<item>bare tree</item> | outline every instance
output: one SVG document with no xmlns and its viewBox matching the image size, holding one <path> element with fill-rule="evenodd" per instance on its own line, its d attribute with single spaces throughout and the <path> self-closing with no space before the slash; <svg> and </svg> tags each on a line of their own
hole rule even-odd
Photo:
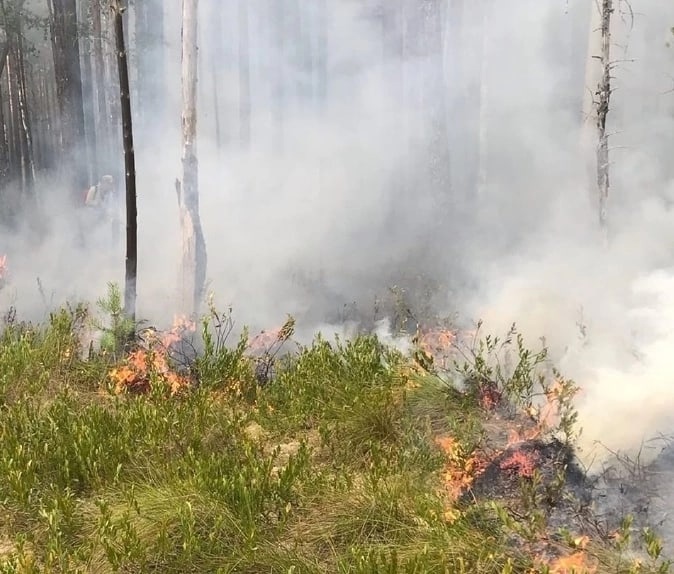
<svg viewBox="0 0 674 574">
<path fill-rule="evenodd" d="M 135 322 L 137 283 L 137 200 L 135 158 L 134 150 L 128 64 L 124 32 L 123 7 L 120 0 L 112 0 L 112 6 L 114 14 L 114 23 L 118 64 L 124 154 L 126 193 L 126 252 L 124 309 L 126 316 Z"/>
<path fill-rule="evenodd" d="M 607 208 L 610 184 L 609 155 L 609 137 L 607 131 L 607 120 L 609 112 L 612 89 L 611 74 L 613 66 L 611 59 L 611 25 L 614 8 L 614 0 L 592 0 L 591 5 L 589 39 L 587 45 L 585 80 L 585 92 L 583 102 L 584 123 L 581 132 L 581 153 L 586 162 L 585 166 L 588 184 L 590 189 L 594 188 L 593 179 L 596 183 L 596 192 L 592 192 L 592 199 L 597 198 L 599 223 L 606 242 L 607 238 Z"/>
<path fill-rule="evenodd" d="M 206 248 L 199 213 L 197 138 L 197 85 L 198 57 L 197 39 L 198 31 L 198 0 L 183 0 L 182 59 L 182 94 L 183 98 L 182 129 L 183 140 L 182 159 L 183 176 L 182 183 L 176 180 L 176 189 L 178 197 L 182 235 L 182 246 L 181 291 L 184 309 L 187 314 L 193 316 L 198 312 L 205 286 L 206 266 Z"/>
<path fill-rule="evenodd" d="M 613 11 L 613 0 L 602 0 L 601 17 L 601 53 L 600 58 L 602 69 L 602 76 L 596 92 L 596 124 L 598 132 L 597 163 L 597 181 L 599 196 L 599 220 L 602 231 L 606 234 L 607 230 L 607 204 L 609 192 L 609 159 L 608 136 L 606 129 L 611 93 L 611 66 L 610 53 L 611 31 L 611 18 Z"/>
</svg>

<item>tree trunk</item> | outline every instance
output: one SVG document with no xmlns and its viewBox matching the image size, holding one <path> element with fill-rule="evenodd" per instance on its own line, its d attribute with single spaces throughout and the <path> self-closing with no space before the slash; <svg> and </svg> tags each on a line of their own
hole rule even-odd
<svg viewBox="0 0 674 574">
<path fill-rule="evenodd" d="M 126 253 L 124 310 L 126 316 L 135 322 L 137 283 L 137 201 L 135 159 L 133 137 L 128 64 L 124 33 L 123 10 L 120 0 L 113 0 L 114 21 L 118 66 L 123 137 L 126 193 Z"/>
<path fill-rule="evenodd" d="M 328 28 L 328 13 L 327 0 L 315 0 L 317 3 L 317 22 L 318 26 L 317 35 L 317 54 L 316 58 L 317 78 L 316 99 L 318 110 L 324 112 L 327 105 L 328 83 L 328 51 L 329 47 Z"/>
<path fill-rule="evenodd" d="M 490 25 L 491 19 L 492 0 L 482 0 L 482 28 L 480 68 L 479 123 L 478 175 L 477 186 L 477 193 L 478 199 L 483 198 L 487 187 L 488 167 L 488 119 L 487 115 L 488 103 L 488 76 L 489 68 L 488 64 L 489 52 Z"/>
<path fill-rule="evenodd" d="M 599 223 L 605 239 L 607 239 L 607 206 L 609 191 L 609 158 L 608 137 L 606 129 L 611 95 L 611 68 L 610 53 L 611 31 L 611 19 L 613 11 L 613 0 L 602 0 L 601 27 L 601 36 L 602 42 L 601 55 L 602 77 L 597 89 L 596 114 L 596 124 L 598 132 L 597 163 L 597 181 L 599 197 Z"/>
<path fill-rule="evenodd" d="M 63 150 L 73 170 L 73 193 L 78 194 L 73 198 L 77 201 L 88 180 L 86 158 L 83 162 L 85 130 L 79 41 L 76 0 L 50 0 L 51 16 L 52 44 L 54 50 L 54 65 L 63 117 Z"/>
<path fill-rule="evenodd" d="M 95 90 L 92 61 L 92 44 L 91 39 L 87 33 L 80 39 L 83 49 L 81 65 L 82 75 L 83 92 L 86 96 L 84 102 L 85 138 L 87 153 L 87 164 L 88 182 L 87 187 L 92 185 L 101 178 L 96 169 L 98 155 L 97 150 L 97 144 L 95 126 Z M 81 20 L 84 22 L 91 22 L 93 18 L 93 12 L 91 4 L 97 2 L 94 0 L 90 3 L 81 3 L 80 7 L 81 11 Z"/>
<path fill-rule="evenodd" d="M 195 316 L 198 312 L 205 287 L 206 267 L 206 248 L 199 213 L 197 138 L 197 82 L 198 58 L 197 54 L 198 14 L 198 0 L 183 0 L 182 26 L 182 95 L 183 101 L 182 124 L 183 139 L 182 160 L 183 175 L 182 184 L 176 180 L 182 235 L 182 269 L 181 296 L 185 313 L 190 316 Z"/>
<path fill-rule="evenodd" d="M 423 34 L 423 56 L 430 63 L 426 71 L 423 92 L 423 106 L 427 114 L 431 132 L 429 155 L 429 183 L 438 205 L 438 215 L 447 213 L 449 190 L 449 146 L 447 116 L 445 104 L 444 57 L 442 24 L 443 20 L 441 2 L 437 0 L 426 0 L 420 5 L 421 15 L 421 30 Z M 446 227 L 446 217 L 439 217 Z"/>
<path fill-rule="evenodd" d="M 118 55 L 115 48 L 116 24 L 116 17 L 112 10 L 103 10 L 103 30 L 104 37 L 113 39 L 104 43 L 103 47 L 105 78 L 104 87 L 107 106 L 107 120 L 109 128 L 109 154 L 106 162 L 105 171 L 114 176 L 115 180 L 119 181 L 123 173 L 117 154 L 124 148 L 120 137 L 120 131 L 112 128 L 121 124 L 121 114 L 119 92 Z M 122 0 L 111 0 L 115 3 L 119 2 L 121 7 Z M 126 26 L 122 17 L 122 27 Z"/>
<path fill-rule="evenodd" d="M 152 129 L 161 124 L 164 107 L 164 10 L 165 0 L 136 0 L 134 7 L 136 22 L 136 38 L 139 101 L 137 103 L 138 115 L 142 121 L 142 128 Z"/>
<path fill-rule="evenodd" d="M 286 49 L 285 29 L 286 25 L 285 0 L 271 0 L 270 17 L 270 23 L 272 40 L 271 44 L 273 59 L 272 111 L 273 121 L 273 146 L 278 153 L 283 151 L 285 137 L 284 132 L 286 97 L 285 73 L 284 73 Z"/>
<path fill-rule="evenodd" d="M 96 180 L 100 179 L 108 165 L 110 152 L 110 134 L 109 113 L 106 98 L 105 67 L 105 61 L 103 47 L 103 32 L 101 14 L 101 0 L 92 0 L 92 17 L 91 15 L 93 40 L 94 80 L 96 97 L 95 110 L 95 130 L 97 143 L 96 156 Z"/>
<path fill-rule="evenodd" d="M 33 151 L 33 143 L 27 96 L 27 86 L 24 63 L 22 30 L 19 28 L 16 34 L 16 47 L 14 53 L 15 54 L 17 78 L 17 94 L 21 139 L 22 173 L 23 188 L 28 197 L 34 199 L 35 169 Z"/>
<path fill-rule="evenodd" d="M 251 138 L 251 98 L 250 75 L 250 48 L 249 44 L 250 36 L 250 28 L 248 4 L 249 0 L 239 0 L 238 4 L 239 28 L 238 62 L 239 68 L 239 137 L 241 149 L 246 151 L 250 148 Z"/>
</svg>

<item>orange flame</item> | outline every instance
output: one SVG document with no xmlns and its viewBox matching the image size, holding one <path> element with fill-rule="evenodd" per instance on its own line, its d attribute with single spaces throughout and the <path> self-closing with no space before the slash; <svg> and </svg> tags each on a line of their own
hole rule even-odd
<svg viewBox="0 0 674 574">
<path fill-rule="evenodd" d="M 526 453 L 520 450 L 514 452 L 501 462 L 499 466 L 501 470 L 514 474 L 517 476 L 527 478 L 532 478 L 539 462 L 539 456 L 535 453 Z"/>
<path fill-rule="evenodd" d="M 590 560 L 584 551 L 580 551 L 557 559 L 548 565 L 550 574 L 595 574 L 597 571 L 597 565 Z"/>
<path fill-rule="evenodd" d="M 149 392 L 153 378 L 167 387 L 173 397 L 189 385 L 188 380 L 171 369 L 168 356 L 168 347 L 159 345 L 149 349 L 137 349 L 129 354 L 123 365 L 113 369 L 109 372 L 109 376 L 114 385 L 115 392 L 120 394 L 125 392 L 142 393 Z"/>
<path fill-rule="evenodd" d="M 446 493 L 452 502 L 456 501 L 465 490 L 471 486 L 474 481 L 487 467 L 489 460 L 485 455 L 475 452 L 466 457 L 462 456 L 460 443 L 454 438 L 448 435 L 439 437 L 435 439 L 436 443 L 447 457 L 447 461 L 444 468 L 444 488 Z"/>
</svg>

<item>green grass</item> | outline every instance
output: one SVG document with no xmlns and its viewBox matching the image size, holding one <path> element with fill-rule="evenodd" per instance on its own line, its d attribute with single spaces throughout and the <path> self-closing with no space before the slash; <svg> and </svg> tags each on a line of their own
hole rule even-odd
<svg viewBox="0 0 674 574">
<path fill-rule="evenodd" d="M 535 555 L 511 544 L 516 525 L 492 504 L 476 504 L 447 518 L 454 510 L 443 489 L 445 458 L 433 439 L 450 434 L 468 455 L 480 443 L 482 414 L 475 400 L 432 376 L 410 373 L 410 361 L 370 336 L 332 343 L 322 338 L 284 359 L 275 380 L 264 388 L 255 385 L 252 365 L 241 344 L 228 345 L 217 333 L 218 325 L 204 321 L 202 334 L 211 333 L 189 375 L 196 384 L 172 397 L 153 374 L 149 394 L 112 394 L 108 373 L 123 361 L 118 352 L 90 352 L 80 347 L 87 311 L 79 307 L 55 312 L 45 325 L 5 324 L 0 342 L 0 572 L 83 572 L 392 573 L 450 572 L 485 573 L 530 572 Z M 610 572 L 656 572 L 655 558 L 641 570 L 631 570 L 633 562 L 618 557 L 618 549 L 603 545 L 603 563 Z"/>
</svg>

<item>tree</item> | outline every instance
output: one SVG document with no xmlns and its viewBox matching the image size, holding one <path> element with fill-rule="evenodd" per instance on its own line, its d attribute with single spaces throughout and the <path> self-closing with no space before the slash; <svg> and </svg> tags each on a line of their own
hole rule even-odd
<svg viewBox="0 0 674 574">
<path fill-rule="evenodd" d="M 91 26 L 93 38 L 92 44 L 93 52 L 96 100 L 95 111 L 95 130 L 97 145 L 96 170 L 98 179 L 108 167 L 110 152 L 110 128 L 109 115 L 106 97 L 105 76 L 105 59 L 103 47 L 103 33 L 101 11 L 101 0 L 91 0 Z"/>
<path fill-rule="evenodd" d="M 611 31 L 611 18 L 613 11 L 613 0 L 602 0 L 601 25 L 601 54 L 600 58 L 602 69 L 601 81 L 597 87 L 596 114 L 596 124 L 598 132 L 597 163 L 597 181 L 599 197 L 599 221 L 603 234 L 607 233 L 607 205 L 609 190 L 609 158 L 608 137 L 606 129 L 611 93 L 611 68 L 610 53 Z"/>
<path fill-rule="evenodd" d="M 198 0 L 183 0 L 182 21 L 182 97 L 183 101 L 182 122 L 182 161 L 183 175 L 182 182 L 176 180 L 182 235 L 182 243 L 181 292 L 184 310 L 190 316 L 195 315 L 199 308 L 205 287 L 206 265 L 206 248 L 199 213 L 197 138 L 197 93 L 198 49 L 197 45 L 198 23 Z"/>
<path fill-rule="evenodd" d="M 286 60 L 286 11 L 285 0 L 271 0 L 269 14 L 269 22 L 274 56 L 273 65 L 272 106 L 273 128 L 273 145 L 277 152 L 283 152 L 285 134 L 285 110 L 287 97 L 286 90 L 286 76 L 284 68 Z"/>
<path fill-rule="evenodd" d="M 610 49 L 611 45 L 611 22 L 613 11 L 613 0 L 597 0 L 597 2 L 591 2 L 590 33 L 588 44 L 585 86 L 586 91 L 583 106 L 583 112 L 585 119 L 581 137 L 581 150 L 587 161 L 592 156 L 594 165 L 587 170 L 595 174 L 599 224 L 605 240 L 607 239 L 607 207 L 610 183 L 609 156 L 607 125 L 607 119 L 610 107 L 612 66 Z"/>
<path fill-rule="evenodd" d="M 126 45 L 125 43 L 122 0 L 113 0 L 113 5 L 115 34 L 118 65 L 122 126 L 122 135 L 124 152 L 126 200 L 126 250 L 124 312 L 130 320 L 135 321 L 137 282 L 137 199 L 135 162 L 128 65 Z"/>
<path fill-rule="evenodd" d="M 163 118 L 164 100 L 164 16 L 165 0 L 136 0 L 134 6 L 136 32 L 135 36 L 137 56 L 138 90 L 139 98 L 137 104 L 138 116 L 141 120 L 141 128 L 152 128 L 158 126 Z"/>
<path fill-rule="evenodd" d="M 85 127 L 82 83 L 80 63 L 80 48 L 76 0 L 49 0 L 53 57 L 58 99 L 62 117 L 62 148 L 64 155 L 68 155 L 74 171 L 72 183 L 74 192 L 78 193 L 87 186 L 87 160 L 82 161 L 82 149 L 85 139 Z"/>
<path fill-rule="evenodd" d="M 248 2 L 250 0 L 239 0 L 238 5 L 238 16 L 239 30 L 238 41 L 239 91 L 239 133 L 240 147 L 244 150 L 248 150 L 251 142 L 251 88 L 250 84 L 251 80 L 250 75 L 250 28 Z"/>
</svg>

